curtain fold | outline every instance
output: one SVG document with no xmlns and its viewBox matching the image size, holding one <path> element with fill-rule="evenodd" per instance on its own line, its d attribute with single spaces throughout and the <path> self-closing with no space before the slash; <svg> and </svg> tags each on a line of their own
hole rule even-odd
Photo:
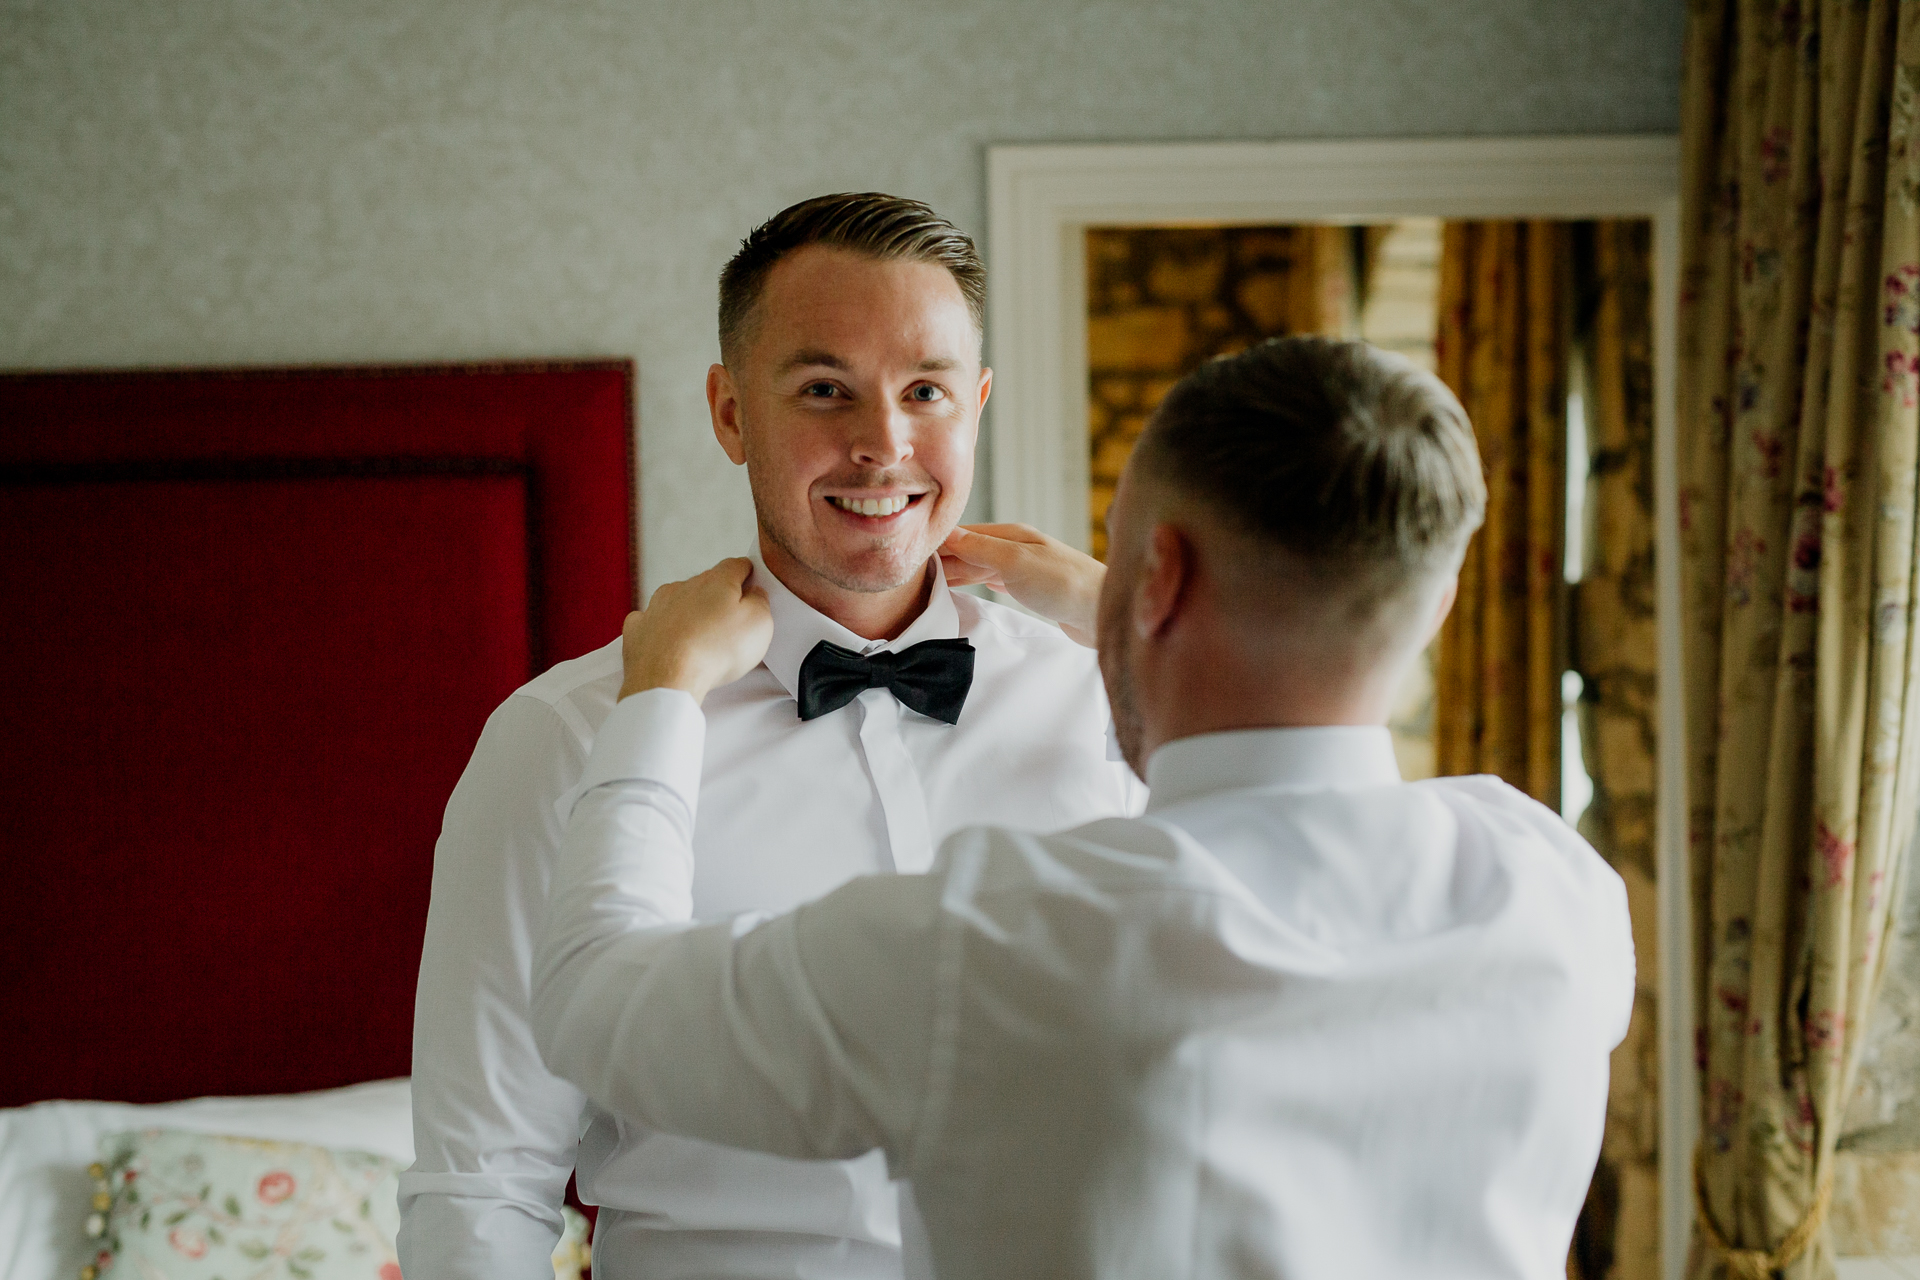
<svg viewBox="0 0 1920 1280">
<path fill-rule="evenodd" d="M 1488 486 L 1486 521 L 1471 543 L 1461 572 L 1459 597 L 1440 634 L 1436 663 L 1436 761 L 1439 774 L 1493 773 L 1555 808 L 1559 808 L 1563 657 L 1565 421 L 1568 332 L 1566 226 L 1544 222 L 1448 222 L 1443 231 L 1438 362 L 1440 375 L 1459 396 L 1475 428 Z"/>
<path fill-rule="evenodd" d="M 1655 579 L 1651 268 L 1651 224 L 1643 219 L 1586 223 L 1576 228 L 1575 266 L 1577 309 L 1574 367 L 1584 409 L 1587 464 L 1579 583 L 1573 588 L 1570 662 L 1583 681 L 1578 711 L 1582 758 L 1593 788 L 1579 830 L 1623 877 L 1640 944 L 1635 1004 L 1627 1036 L 1614 1051 L 1605 1135 L 1593 1185 L 1576 1238 L 1576 1253 L 1587 1277 L 1615 1280 L 1659 1280 L 1660 1268 L 1658 971 L 1665 959 L 1650 950 L 1658 901 L 1655 847 L 1658 658 Z"/>
<path fill-rule="evenodd" d="M 1437 656 L 1436 743 L 1440 773 L 1493 772 L 1557 809 L 1562 801 L 1563 670 L 1573 665 L 1587 682 L 1581 710 L 1583 753 L 1595 790 L 1581 829 L 1626 879 L 1636 920 L 1655 910 L 1653 832 L 1657 647 L 1654 614 L 1650 223 L 1634 220 L 1590 223 L 1452 223 L 1445 226 L 1441 266 L 1439 372 L 1466 404 L 1479 440 L 1489 485 L 1488 519 L 1462 567 L 1460 600 L 1442 632 Z M 1658 1070 L 1654 996 L 1657 956 L 1646 955 L 1632 1029 L 1616 1053 L 1605 1146 L 1569 1264 L 1570 1274 L 1649 1280 L 1658 1277 Z M 1568 392 L 1577 371 L 1582 376 L 1588 448 L 1582 577 L 1569 618 L 1565 580 Z"/>
<path fill-rule="evenodd" d="M 1654 481 L 1651 295 L 1651 224 L 1641 219 L 1592 223 L 1591 277 L 1593 314 L 1586 340 L 1585 401 L 1589 456 L 1583 563 L 1574 595 L 1572 664 L 1585 684 L 1580 709 L 1582 755 L 1595 790 L 1580 825 L 1582 831 L 1615 865 L 1629 865 L 1650 879 L 1656 874 L 1655 833 L 1658 656 L 1654 546 Z"/>
<path fill-rule="evenodd" d="M 1694 0 L 1684 56 L 1680 397 L 1684 678 L 1702 1111 L 1694 1276 L 1833 1275 L 1824 1217 L 1842 1114 L 1885 949 L 1892 881 L 1913 826 L 1916 802 L 1914 558 L 1920 331 L 1920 171 L 1912 144 L 1920 74 L 1920 10 L 1909 0 L 1836 0 L 1799 4 Z"/>
</svg>

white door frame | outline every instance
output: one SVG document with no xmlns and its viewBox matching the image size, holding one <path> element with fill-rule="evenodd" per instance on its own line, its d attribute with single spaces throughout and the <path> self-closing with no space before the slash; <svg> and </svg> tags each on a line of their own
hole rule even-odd
<svg viewBox="0 0 1920 1280">
<path fill-rule="evenodd" d="M 1462 219 L 1646 217 L 1653 222 L 1657 584 L 1659 621 L 1658 939 L 1663 1273 L 1674 1280 L 1684 1272 L 1692 1215 L 1690 1159 L 1696 1126 L 1682 738 L 1675 393 L 1680 168 L 1678 139 L 1668 136 L 1317 142 L 1002 146 L 988 151 L 989 352 L 996 379 L 990 410 L 993 519 L 1025 521 L 1083 550 L 1089 542 L 1089 489 L 1085 234 L 1089 226 L 1366 222 L 1420 216 Z"/>
</svg>

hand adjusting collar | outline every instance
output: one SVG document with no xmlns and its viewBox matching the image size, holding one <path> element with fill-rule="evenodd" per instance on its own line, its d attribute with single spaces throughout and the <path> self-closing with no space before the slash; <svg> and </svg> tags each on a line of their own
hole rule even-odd
<svg viewBox="0 0 1920 1280">
<path fill-rule="evenodd" d="M 843 707 L 867 688 L 886 688 L 907 708 L 948 724 L 956 724 L 969 691 L 974 672 L 975 650 L 968 640 L 959 638 L 926 640 L 900 651 L 882 651 L 866 656 L 824 640 L 807 653 L 800 670 L 798 698 L 800 719 L 808 721 Z"/>
</svg>

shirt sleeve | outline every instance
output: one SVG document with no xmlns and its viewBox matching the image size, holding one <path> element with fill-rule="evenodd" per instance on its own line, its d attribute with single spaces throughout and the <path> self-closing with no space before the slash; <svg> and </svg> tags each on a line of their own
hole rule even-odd
<svg viewBox="0 0 1920 1280">
<path fill-rule="evenodd" d="M 929 877 L 903 876 L 859 879 L 819 901 L 777 918 L 690 927 L 691 838 L 705 723 L 691 697 L 658 689 L 622 700 L 600 733 L 567 829 L 535 970 L 533 1022 L 546 1062 L 607 1110 L 653 1129 L 794 1158 L 848 1159 L 880 1147 L 898 1162 L 909 1147 L 930 1061 L 939 889 Z"/>
<path fill-rule="evenodd" d="M 516 694 L 494 711 L 450 800 L 435 853 L 432 893 L 416 997 L 413 1063 L 414 1165 L 400 1176 L 399 1261 L 408 1280 L 540 1280 L 551 1275 L 551 1253 L 563 1227 L 560 1208 L 579 1136 L 585 1100 L 578 1090 L 546 1069 L 529 1025 L 531 955 L 561 830 L 555 804 L 585 761 L 586 746 L 554 709 L 538 699 Z"/>
</svg>

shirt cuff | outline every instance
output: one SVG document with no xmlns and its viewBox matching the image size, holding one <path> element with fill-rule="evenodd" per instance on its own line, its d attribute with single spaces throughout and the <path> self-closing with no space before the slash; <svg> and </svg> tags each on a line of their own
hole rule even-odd
<svg viewBox="0 0 1920 1280">
<path fill-rule="evenodd" d="M 690 816 L 694 813 L 702 775 L 706 721 L 699 704 L 685 691 L 657 687 L 620 699 L 598 731 L 580 782 L 570 794 L 571 801 L 602 784 L 632 780 L 650 781 L 671 790 L 683 800 Z"/>
</svg>

